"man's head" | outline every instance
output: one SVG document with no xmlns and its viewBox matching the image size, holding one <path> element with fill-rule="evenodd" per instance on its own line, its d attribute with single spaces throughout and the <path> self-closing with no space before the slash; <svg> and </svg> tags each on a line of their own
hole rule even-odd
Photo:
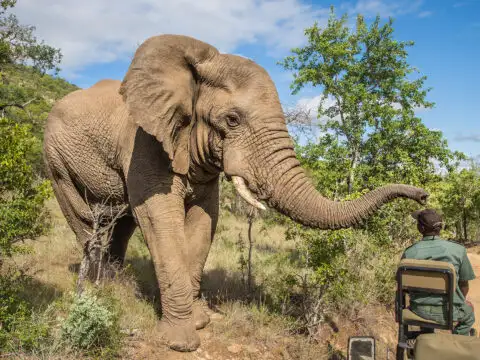
<svg viewBox="0 0 480 360">
<path fill-rule="evenodd" d="M 422 210 L 419 210 L 412 213 L 412 217 L 417 220 L 417 227 L 420 233 L 421 233 L 425 236 L 439 235 L 442 229 L 443 225 L 443 220 L 441 215 L 437 213 L 434 209 L 426 209 Z"/>
</svg>

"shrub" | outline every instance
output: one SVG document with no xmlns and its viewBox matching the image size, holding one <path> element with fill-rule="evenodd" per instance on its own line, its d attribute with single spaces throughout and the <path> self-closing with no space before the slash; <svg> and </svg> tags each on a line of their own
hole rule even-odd
<svg viewBox="0 0 480 360">
<path fill-rule="evenodd" d="M 70 309 L 67 319 L 63 323 L 61 329 L 61 338 L 69 344 L 72 348 L 95 353 L 99 352 L 104 356 L 115 353 L 120 343 L 121 337 L 119 323 L 119 311 L 116 300 L 113 297 L 106 295 L 99 297 L 91 291 L 85 291 L 79 296 L 75 297 Z"/>
<path fill-rule="evenodd" d="M 31 133 L 31 127 L 27 125 L 21 125 L 8 118 L 0 118 L 0 242 L 0 267 L 1 265 L 2 257 L 9 256 L 16 250 L 15 244 L 22 240 L 39 236 L 48 228 L 47 214 L 43 206 L 45 201 L 51 194 L 51 188 L 48 181 L 38 181 L 34 172 L 31 159 L 35 156 L 35 149 L 39 141 Z"/>
<path fill-rule="evenodd" d="M 6 352 L 31 351 L 40 347 L 49 337 L 49 326 L 44 316 L 35 314 L 28 303 L 21 297 L 22 289 L 26 286 L 28 286 L 29 278 L 25 275 L 10 270 L 0 276 L 0 349 Z"/>
<path fill-rule="evenodd" d="M 321 231 L 305 227 L 292 221 L 287 221 L 286 240 L 295 241 L 295 250 L 291 253 L 278 254 L 272 261 L 277 262 L 279 270 L 275 279 L 268 279 L 268 284 L 264 284 L 275 308 L 284 314 L 292 316 L 300 320 L 301 328 L 312 334 L 316 332 L 317 325 L 332 313 L 354 318 L 366 304 L 376 304 L 391 305 L 394 299 L 395 285 L 394 273 L 397 262 L 404 245 L 402 241 L 392 239 L 384 228 L 393 222 L 398 229 L 402 222 L 388 212 L 386 218 L 373 219 L 364 229 L 346 229 L 334 231 Z M 403 230 L 402 234 L 408 233 L 412 224 L 407 221 L 405 225 L 409 230 Z"/>
</svg>

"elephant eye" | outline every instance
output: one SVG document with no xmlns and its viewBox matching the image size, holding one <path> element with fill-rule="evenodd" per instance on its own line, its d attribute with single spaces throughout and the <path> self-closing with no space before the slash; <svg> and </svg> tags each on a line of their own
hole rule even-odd
<svg viewBox="0 0 480 360">
<path fill-rule="evenodd" d="M 239 115 L 234 114 L 230 114 L 226 116 L 226 121 L 229 127 L 234 128 L 240 125 L 240 120 L 238 116 Z"/>
</svg>

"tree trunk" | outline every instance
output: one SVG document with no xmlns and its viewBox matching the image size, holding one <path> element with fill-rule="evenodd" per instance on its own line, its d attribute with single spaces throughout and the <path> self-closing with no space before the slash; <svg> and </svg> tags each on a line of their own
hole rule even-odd
<svg viewBox="0 0 480 360">
<path fill-rule="evenodd" d="M 355 174 L 359 159 L 359 152 L 357 148 L 353 153 L 352 155 L 352 159 L 347 180 L 348 188 L 348 194 L 352 194 L 354 185 L 355 179 Z"/>
<path fill-rule="evenodd" d="M 247 279 L 248 293 L 251 295 L 253 289 L 252 268 L 252 253 L 254 242 L 254 240 L 252 234 L 252 230 L 254 218 L 253 214 L 249 214 L 248 219 L 248 238 L 249 244 L 247 266 L 248 266 L 247 270 L 248 272 Z"/>
<path fill-rule="evenodd" d="M 455 239 L 457 240 L 461 240 L 463 230 L 462 225 L 462 221 L 458 220 L 456 220 L 455 225 L 456 230 L 455 235 Z"/>
<path fill-rule="evenodd" d="M 467 211 L 464 207 L 463 210 L 463 230 L 464 242 L 467 242 L 468 240 L 468 230 L 467 225 L 468 227 L 467 215 Z"/>
</svg>

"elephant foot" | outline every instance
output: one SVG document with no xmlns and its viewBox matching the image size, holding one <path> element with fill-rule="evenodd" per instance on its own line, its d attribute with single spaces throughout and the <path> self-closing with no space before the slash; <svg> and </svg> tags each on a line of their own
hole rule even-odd
<svg viewBox="0 0 480 360">
<path fill-rule="evenodd" d="M 162 320 L 160 322 L 160 330 L 162 337 L 166 342 L 167 346 L 168 346 L 173 350 L 183 352 L 195 351 L 200 345 L 200 338 L 196 332 L 194 324 L 190 322 L 180 325 L 174 325 Z"/>
<path fill-rule="evenodd" d="M 210 318 L 208 314 L 206 312 L 204 308 L 205 305 L 199 300 L 195 300 L 193 304 L 192 309 L 195 326 L 197 330 L 202 329 L 210 322 Z"/>
</svg>

